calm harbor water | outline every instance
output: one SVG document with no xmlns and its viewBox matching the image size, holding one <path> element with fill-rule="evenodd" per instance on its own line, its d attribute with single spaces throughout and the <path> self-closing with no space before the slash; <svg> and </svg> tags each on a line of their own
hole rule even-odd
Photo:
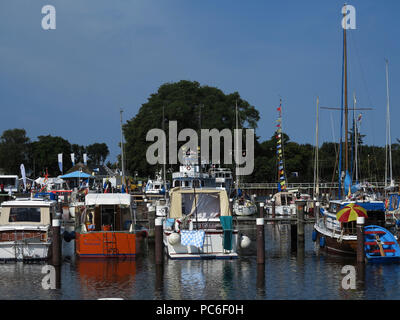
<svg viewBox="0 0 400 320">
<path fill-rule="evenodd" d="M 102 298 L 121 298 L 125 300 L 156 300 L 160 299 L 173 300 L 258 300 L 315 299 L 319 300 L 376 299 L 380 300 L 400 299 L 400 264 L 365 265 L 365 277 L 357 273 L 357 288 L 346 290 L 342 288 L 342 280 L 345 274 L 340 273 L 344 265 L 355 265 L 355 260 L 332 256 L 320 251 L 317 245 L 311 240 L 312 224 L 306 225 L 306 236 L 304 249 L 299 246 L 295 252 L 290 249 L 290 230 L 288 225 L 276 225 L 266 224 L 265 229 L 266 253 L 265 266 L 259 267 L 256 262 L 255 229 L 251 226 L 245 226 L 242 231 L 253 239 L 251 248 L 242 251 L 239 260 L 207 260 L 201 261 L 191 260 L 183 261 L 169 260 L 165 257 L 163 268 L 157 268 L 154 264 L 154 245 L 148 244 L 146 253 L 133 260 L 122 260 L 80 259 L 74 256 L 74 244 L 63 241 L 63 263 L 58 274 L 58 288 L 45 290 L 42 286 L 43 275 L 42 270 L 44 264 L 32 264 L 14 263 L 0 264 L 0 298 L 4 300 L 29 300 L 33 299 L 54 300 L 92 300 Z"/>
</svg>

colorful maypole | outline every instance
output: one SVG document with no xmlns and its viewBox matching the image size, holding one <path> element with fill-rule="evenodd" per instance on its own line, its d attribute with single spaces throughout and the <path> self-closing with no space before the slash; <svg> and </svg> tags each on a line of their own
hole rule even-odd
<svg viewBox="0 0 400 320">
<path fill-rule="evenodd" d="M 280 98 L 280 106 L 276 109 L 279 113 L 279 117 L 277 120 L 278 124 L 276 125 L 277 129 L 276 137 L 277 141 L 277 147 L 278 169 L 278 191 L 285 191 L 286 189 L 286 180 L 284 168 L 283 154 L 282 139 L 282 101 Z"/>
</svg>

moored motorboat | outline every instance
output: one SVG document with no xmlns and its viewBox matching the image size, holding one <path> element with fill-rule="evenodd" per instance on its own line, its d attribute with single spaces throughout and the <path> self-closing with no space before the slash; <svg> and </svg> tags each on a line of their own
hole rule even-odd
<svg viewBox="0 0 400 320">
<path fill-rule="evenodd" d="M 194 189 L 196 188 L 181 188 L 177 187 L 172 189 L 170 193 L 171 206 L 167 217 L 163 219 L 164 239 L 165 249 L 170 259 L 232 259 L 238 257 L 239 234 L 238 230 L 234 228 L 232 216 L 226 191 L 222 189 L 210 188 Z"/>
<path fill-rule="evenodd" d="M 25 199 L 18 199 L 3 202 L 0 220 L 0 260 L 11 260 L 15 261 L 34 260 L 47 260 L 50 256 L 52 241 L 51 225 L 52 219 L 56 218 L 56 201 L 42 198 L 29 198 Z"/>
<path fill-rule="evenodd" d="M 272 214 L 274 209 L 276 215 L 280 216 L 283 215 L 294 215 L 297 213 L 296 202 L 295 204 L 296 197 L 294 193 L 281 191 L 273 195 L 272 199 L 267 202 L 264 207 L 267 214 Z"/>
<path fill-rule="evenodd" d="M 81 257 L 134 257 L 139 252 L 140 242 L 148 235 L 146 230 L 140 230 L 136 225 L 136 217 L 131 194 L 112 193 L 88 193 L 85 198 L 85 210 L 76 217 L 75 242 L 76 254 Z"/>
</svg>

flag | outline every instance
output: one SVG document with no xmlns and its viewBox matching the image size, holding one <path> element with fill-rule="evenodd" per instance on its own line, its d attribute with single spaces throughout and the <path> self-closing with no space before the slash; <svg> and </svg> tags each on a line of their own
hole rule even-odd
<svg viewBox="0 0 400 320">
<path fill-rule="evenodd" d="M 357 121 L 361 121 L 362 115 L 363 114 L 359 114 L 357 120 Z"/>
<path fill-rule="evenodd" d="M 89 179 L 85 179 L 87 180 L 83 180 L 81 186 L 80 185 L 81 189 L 82 189 L 90 187 L 89 186 Z"/>
<path fill-rule="evenodd" d="M 62 153 L 59 153 L 58 156 L 58 163 L 60 171 L 63 172 L 63 166 L 62 161 L 63 163 L 62 158 Z"/>
<path fill-rule="evenodd" d="M 21 164 L 20 168 L 21 172 L 21 176 L 23 180 L 24 188 L 24 192 L 26 189 L 26 174 L 24 164 Z"/>
<path fill-rule="evenodd" d="M 73 153 L 71 153 L 71 158 L 72 166 L 76 165 L 75 164 L 75 154 Z"/>
<path fill-rule="evenodd" d="M 280 105 L 277 109 L 277 111 L 281 111 L 281 107 Z"/>
<path fill-rule="evenodd" d="M 83 160 L 85 165 L 87 165 L 87 155 L 85 152 L 83 155 Z"/>
</svg>

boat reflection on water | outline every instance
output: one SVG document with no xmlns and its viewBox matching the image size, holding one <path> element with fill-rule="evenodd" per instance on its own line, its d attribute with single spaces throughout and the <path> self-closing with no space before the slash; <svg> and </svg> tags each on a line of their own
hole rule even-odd
<svg viewBox="0 0 400 320">
<path fill-rule="evenodd" d="M 82 258 L 76 260 L 76 269 L 79 276 L 82 298 L 87 299 L 112 298 L 129 298 L 131 289 L 134 285 L 137 268 L 137 263 L 135 259 L 128 259 L 124 260 L 118 259 L 92 259 Z M 128 294 L 127 297 L 120 296 Z M 105 293 L 106 297 L 103 296 Z"/>
</svg>

